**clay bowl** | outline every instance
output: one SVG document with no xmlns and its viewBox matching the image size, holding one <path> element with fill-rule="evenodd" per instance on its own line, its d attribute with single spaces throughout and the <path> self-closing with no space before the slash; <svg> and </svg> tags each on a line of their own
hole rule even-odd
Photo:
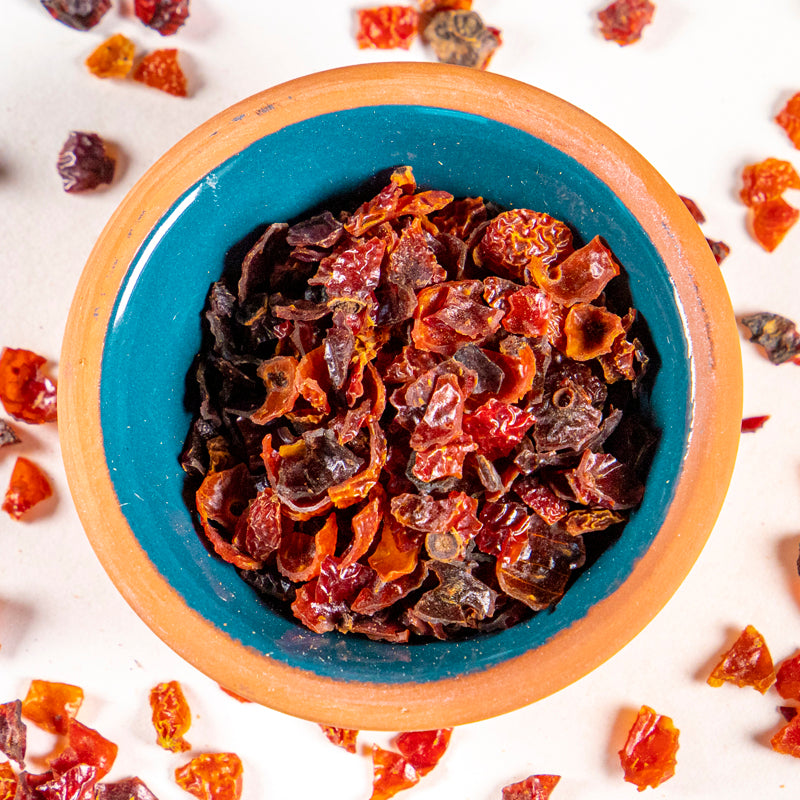
<svg viewBox="0 0 800 800">
<path fill-rule="evenodd" d="M 344 727 L 376 730 L 427 729 L 484 719 L 524 706 L 567 686 L 612 656 L 648 623 L 677 589 L 698 556 L 718 515 L 734 463 L 741 418 L 740 351 L 734 318 L 720 273 L 701 233 L 680 199 L 646 160 L 600 122 L 555 96 L 501 76 L 435 64 L 388 64 L 350 67 L 301 78 L 260 93 L 219 114 L 180 141 L 143 176 L 112 217 L 87 262 L 69 316 L 60 369 L 59 422 L 67 474 L 79 515 L 98 558 L 125 599 L 166 644 L 221 685 L 251 700 L 299 717 Z M 290 220 L 368 184 L 375 175 L 399 164 L 411 164 L 419 184 L 461 195 L 481 195 L 503 206 L 537 208 L 567 222 L 583 242 L 602 234 L 627 271 L 633 301 L 647 322 L 659 365 L 646 403 L 661 437 L 651 465 L 645 496 L 618 541 L 581 575 L 558 605 L 507 631 L 455 643 L 396 645 L 337 634 L 314 635 L 265 607 L 231 567 L 208 552 L 186 507 L 178 457 L 191 419 L 183 401 L 186 374 L 200 343 L 200 315 L 209 284 L 220 276 L 229 249 L 266 222 Z"/>
</svg>

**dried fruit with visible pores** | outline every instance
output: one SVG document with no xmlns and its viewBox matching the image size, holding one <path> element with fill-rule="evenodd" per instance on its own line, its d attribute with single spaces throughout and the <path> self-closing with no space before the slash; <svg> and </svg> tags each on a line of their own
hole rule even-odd
<svg viewBox="0 0 800 800">
<path fill-rule="evenodd" d="M 165 92 L 174 96 L 187 97 L 187 81 L 178 59 L 178 51 L 174 49 L 161 49 L 152 52 L 145 56 L 135 69 L 132 77 L 136 81 Z"/>
</svg>

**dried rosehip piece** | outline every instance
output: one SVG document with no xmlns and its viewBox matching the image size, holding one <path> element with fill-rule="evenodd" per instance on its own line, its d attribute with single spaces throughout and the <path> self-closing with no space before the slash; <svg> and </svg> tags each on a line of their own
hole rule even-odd
<svg viewBox="0 0 800 800">
<path fill-rule="evenodd" d="M 765 641 L 761 635 L 752 625 L 748 625 L 740 634 L 736 641 L 723 655 L 707 679 L 707 683 L 714 687 L 720 687 L 725 682 L 730 682 L 739 687 L 751 686 L 764 695 L 776 680 L 772 658 Z"/>
<path fill-rule="evenodd" d="M 115 162 L 107 151 L 105 142 L 97 133 L 74 131 L 69 134 L 60 152 L 57 163 L 57 169 L 62 181 L 64 190 L 69 193 L 83 192 L 111 182 L 114 176 Z"/>
<path fill-rule="evenodd" d="M 4 348 L 0 354 L 0 398 L 6 411 L 14 418 L 32 424 L 57 421 L 57 394 L 55 382 L 43 374 L 42 367 L 47 363 L 45 358 L 31 351 L 23 349 Z"/>
<path fill-rule="evenodd" d="M 202 753 L 184 765 L 175 769 L 175 779 L 179 786 L 200 800 L 237 800 L 241 797 L 243 769 L 241 759 L 234 753 Z"/>
<path fill-rule="evenodd" d="M 111 7 L 111 0 L 41 0 L 42 4 L 53 17 L 64 24 L 77 30 L 85 31 L 94 27 Z"/>
<path fill-rule="evenodd" d="M 784 129 L 796 148 L 800 148 L 800 91 L 791 97 L 775 118 L 777 123 Z"/>
<path fill-rule="evenodd" d="M 765 423 L 769 420 L 770 415 L 761 415 L 757 416 L 744 418 L 742 421 L 741 429 L 743 433 L 752 432 L 756 431 L 762 428 Z"/>
<path fill-rule="evenodd" d="M 625 745 L 619 752 L 625 780 L 636 785 L 640 791 L 647 787 L 654 788 L 674 775 L 679 733 L 670 718 L 656 713 L 652 708 L 643 705 L 638 712 L 637 718 L 630 730 Z"/>
<path fill-rule="evenodd" d="M 31 508 L 52 495 L 52 488 L 47 478 L 38 466 L 27 458 L 19 456 L 16 460 L 2 506 L 2 510 L 6 512 L 15 520 L 20 520 Z"/>
<path fill-rule="evenodd" d="M 481 17 L 475 11 L 449 8 L 435 13 L 424 30 L 424 38 L 432 48 L 438 60 L 443 63 L 453 64 L 481 69 L 486 69 L 491 58 L 501 43 L 499 32 L 485 25 Z"/>
<path fill-rule="evenodd" d="M 8 759 L 13 760 L 22 765 L 25 759 L 27 736 L 26 726 L 22 721 L 22 704 L 20 700 L 0 704 L 0 750 Z"/>
<path fill-rule="evenodd" d="M 187 81 L 178 59 L 178 51 L 174 49 L 159 49 L 146 55 L 135 68 L 132 76 L 133 80 L 175 96 L 187 97 Z"/>
<path fill-rule="evenodd" d="M 0 800 L 14 800 L 18 795 L 18 780 L 9 761 L 0 762 Z"/>
<path fill-rule="evenodd" d="M 68 684 L 35 679 L 31 683 L 27 694 L 22 703 L 22 715 L 50 733 L 67 734 L 69 719 L 75 716 L 83 701 L 84 695 L 83 691 L 80 687 Z"/>
<path fill-rule="evenodd" d="M 339 727 L 320 725 L 320 727 L 330 742 L 344 749 L 348 752 L 354 754 L 356 753 L 356 744 L 359 731 L 354 729 L 348 729 Z"/>
<path fill-rule="evenodd" d="M 20 443 L 20 440 L 11 425 L 4 420 L 0 420 L 0 447 L 3 447 Z"/>
<path fill-rule="evenodd" d="M 769 360 L 774 364 L 782 364 L 796 359 L 800 353 L 800 333 L 792 320 L 774 313 L 764 312 L 741 317 L 740 322 L 750 331 L 750 341 L 762 347 Z"/>
<path fill-rule="evenodd" d="M 601 32 L 605 39 L 615 42 L 622 46 L 629 45 L 639 40 L 645 27 L 651 23 L 656 6 L 649 0 L 617 0 L 597 13 L 601 24 Z"/>
<path fill-rule="evenodd" d="M 548 800 L 553 790 L 560 780 L 560 776 L 556 775 L 532 775 L 521 781 L 503 787 L 502 792 L 502 800 Z"/>
<path fill-rule="evenodd" d="M 793 656 L 784 660 L 779 666 L 776 673 L 776 688 L 780 696 L 785 699 L 791 699 L 800 701 L 800 652 Z"/>
<path fill-rule="evenodd" d="M 152 712 L 152 722 L 157 734 L 157 744 L 165 749 L 178 753 L 188 750 L 192 747 L 183 737 L 190 727 L 191 723 L 191 712 L 182 690 L 180 683 L 176 681 L 171 681 L 164 683 L 160 683 L 151 690 L 149 699 Z"/>
<path fill-rule="evenodd" d="M 155 796 L 143 782 L 137 777 L 133 777 L 110 783 L 98 783 L 95 789 L 94 800 L 158 800 Z"/>
<path fill-rule="evenodd" d="M 377 745 L 372 745 L 373 773 L 373 790 L 369 800 L 386 800 L 401 791 L 410 788 L 419 782 L 420 776 L 407 758 L 402 755 L 382 748 Z"/>
<path fill-rule="evenodd" d="M 778 732 L 774 734 L 770 741 L 772 749 L 779 753 L 793 756 L 800 759 L 800 716 L 795 714 Z"/>
<path fill-rule="evenodd" d="M 392 49 L 396 48 L 409 49 L 418 34 L 419 13 L 414 7 L 397 5 L 393 6 L 387 5 L 368 9 L 359 9 L 357 13 L 358 29 L 356 35 L 356 41 L 360 49 L 372 48 L 383 49 Z"/>
<path fill-rule="evenodd" d="M 122 34 L 115 34 L 109 38 L 95 49 L 86 60 L 86 64 L 92 74 L 100 78 L 123 78 L 127 76 L 133 65 L 135 47 L 134 43 Z"/>
<path fill-rule="evenodd" d="M 147 26 L 157 31 L 163 36 L 175 34 L 181 26 L 182 27 L 189 15 L 189 0 L 135 0 L 134 10 L 137 17 Z"/>
</svg>

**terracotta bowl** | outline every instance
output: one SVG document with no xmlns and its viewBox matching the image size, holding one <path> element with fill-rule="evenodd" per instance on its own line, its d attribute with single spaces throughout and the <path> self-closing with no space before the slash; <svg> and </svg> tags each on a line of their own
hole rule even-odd
<svg viewBox="0 0 800 800">
<path fill-rule="evenodd" d="M 430 729 L 483 719 L 527 705 L 579 679 L 617 652 L 651 620 L 687 575 L 716 521 L 733 467 L 741 420 L 740 350 L 734 318 L 719 270 L 700 232 L 680 199 L 646 160 L 601 123 L 555 96 L 497 75 L 442 65 L 405 63 L 349 67 L 300 78 L 245 100 L 211 119 L 178 143 L 145 174 L 113 215 L 89 258 L 70 312 L 60 367 L 59 422 L 68 480 L 82 521 L 100 562 L 130 605 L 169 646 L 217 682 L 240 695 L 292 715 L 343 727 L 382 730 Z M 191 419 L 184 404 L 185 377 L 201 341 L 200 316 L 209 284 L 220 276 L 229 248 L 266 222 L 291 220 L 363 186 L 378 173 L 400 164 L 411 164 L 419 184 L 461 195 L 481 195 L 503 206 L 539 209 L 567 222 L 584 243 L 600 233 L 626 269 L 634 302 L 648 324 L 659 364 L 647 407 L 661 433 L 642 502 L 616 543 L 580 576 L 557 607 L 505 632 L 459 642 L 396 645 L 337 634 L 316 635 L 266 608 L 230 566 L 211 555 L 198 534 L 182 493 L 184 482 L 178 458 Z"/>
</svg>

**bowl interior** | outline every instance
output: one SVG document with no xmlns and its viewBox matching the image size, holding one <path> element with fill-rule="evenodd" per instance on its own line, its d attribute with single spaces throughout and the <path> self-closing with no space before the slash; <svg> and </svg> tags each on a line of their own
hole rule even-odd
<svg viewBox="0 0 800 800">
<path fill-rule="evenodd" d="M 537 647 L 580 618 L 623 583 L 660 529 L 680 473 L 690 422 L 691 378 L 684 321 L 666 265 L 640 224 L 604 182 L 572 158 L 525 131 L 476 115 L 416 105 L 388 105 L 357 108 L 313 117 L 259 139 L 193 184 L 156 224 L 140 248 L 121 285 L 105 337 L 100 388 L 100 408 L 106 458 L 113 486 L 129 526 L 157 569 L 192 609 L 236 640 L 276 660 L 326 677 L 382 683 L 424 682 L 482 670 Z M 479 637 L 466 642 L 394 645 L 334 634 L 317 635 L 270 610 L 229 566 L 210 554 L 197 532 L 184 499 L 184 475 L 177 461 L 192 417 L 184 405 L 186 373 L 201 343 L 200 316 L 210 283 L 219 277 L 228 259 L 243 256 L 240 243 L 268 222 L 289 221 L 325 206 L 337 211 L 348 194 L 362 201 L 382 185 L 374 176 L 400 164 L 411 165 L 420 186 L 447 190 L 456 196 L 480 195 L 505 207 L 529 207 L 567 221 L 581 244 L 602 235 L 624 267 L 633 303 L 647 323 L 659 364 L 645 407 L 661 437 L 650 469 L 644 501 L 625 528 L 622 536 L 576 581 L 556 608 L 502 633 Z"/>
</svg>

